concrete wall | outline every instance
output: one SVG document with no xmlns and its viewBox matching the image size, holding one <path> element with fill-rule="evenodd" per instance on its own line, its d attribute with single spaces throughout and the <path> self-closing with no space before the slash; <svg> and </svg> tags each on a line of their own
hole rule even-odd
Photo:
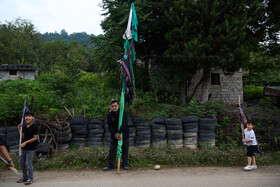
<svg viewBox="0 0 280 187">
<path fill-rule="evenodd" d="M 35 78 L 36 72 L 34 71 L 17 71 L 17 75 L 9 75 L 9 71 L 0 71 L 0 81 L 7 80 L 14 80 L 19 78 L 20 77 L 26 79 L 34 80 Z"/>
<path fill-rule="evenodd" d="M 219 80 L 220 84 L 219 85 L 215 85 L 211 84 L 211 77 L 209 80 L 210 87 L 209 92 L 209 100 L 221 100 L 225 102 L 225 103 L 234 104 L 238 104 L 238 97 L 240 94 L 240 100 L 242 104 L 243 102 L 243 88 L 242 75 L 243 75 L 242 71 L 237 72 L 233 73 L 226 73 L 221 70 L 214 70 L 216 71 L 211 71 L 211 74 L 218 74 L 219 76 Z M 202 76 L 202 71 L 199 71 L 195 76 L 193 80 L 191 85 L 192 85 L 189 89 L 187 93 L 189 97 L 192 94 L 195 87 L 200 80 Z M 200 102 L 201 94 L 201 85 L 200 85 L 194 95 L 194 98 L 198 99 Z"/>
</svg>

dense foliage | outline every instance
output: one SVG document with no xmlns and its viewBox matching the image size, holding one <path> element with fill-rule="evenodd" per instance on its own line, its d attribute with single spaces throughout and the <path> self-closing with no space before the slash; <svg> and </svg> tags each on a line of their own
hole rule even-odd
<svg viewBox="0 0 280 187">
<path fill-rule="evenodd" d="M 76 33 L 68 34 L 64 29 L 59 32 L 61 33 L 56 32 L 54 33 L 48 33 L 41 34 L 41 38 L 47 41 L 61 40 L 69 44 L 73 41 L 77 41 L 80 44 L 90 47 L 91 41 L 91 37 L 95 37 L 95 35 L 90 35 L 85 32 Z"/>
<path fill-rule="evenodd" d="M 51 118 L 62 113 L 67 114 L 64 106 L 68 108 L 71 112 L 74 107 L 76 117 L 80 117 L 84 116 L 84 108 L 85 106 L 86 117 L 104 119 L 109 111 L 110 102 L 112 98 L 119 99 L 119 89 L 111 89 L 106 86 L 106 77 L 96 73 L 84 73 L 86 72 L 78 74 L 75 78 L 70 78 L 63 73 L 51 74 L 43 74 L 37 77 L 36 80 L 31 80 L 21 79 L 12 81 L 10 80 L 0 82 L 0 122 L 1 126 L 10 126 L 15 125 L 19 122 L 24 100 L 27 100 L 27 105 L 31 107 L 31 96 L 34 96 L 34 110 L 38 118 Z M 151 118 L 156 115 L 161 115 L 167 117 L 182 117 L 186 115 L 209 116 L 218 115 L 224 105 L 222 102 L 209 102 L 202 106 L 195 100 L 192 100 L 189 105 L 181 106 L 170 104 L 157 103 L 154 98 L 152 93 L 139 91 L 134 101 L 133 105 L 125 107 L 131 116 Z M 171 102 L 173 99 L 172 97 L 167 99 Z"/>
<path fill-rule="evenodd" d="M 89 71 L 91 72 L 96 70 L 93 60 L 90 41 L 90 36 L 85 33 L 76 33 L 69 35 L 64 29 L 61 34 L 53 33 L 42 35 L 35 30 L 35 26 L 29 21 L 20 19 L 15 19 L 17 20 L 5 23 L 0 23 L 0 64 L 31 64 L 38 67 L 38 73 L 53 73 L 58 71 L 62 71 L 69 74 L 71 76 L 81 70 Z M 48 39 L 45 41 L 43 36 Z"/>
<path fill-rule="evenodd" d="M 146 91 L 153 91 L 157 97 L 158 91 L 167 91 L 172 94 L 175 94 L 177 99 L 180 103 L 184 103 L 187 97 L 192 97 L 186 95 L 186 90 L 190 85 L 191 80 L 193 76 L 198 70 L 202 69 L 204 73 L 201 83 L 204 87 L 203 92 L 204 100 L 208 100 L 208 88 L 206 83 L 208 82 L 211 68 L 220 68 L 227 71 L 235 71 L 241 68 L 252 71 L 253 77 L 257 72 L 257 66 L 262 69 L 269 68 L 265 73 L 269 73 L 271 78 L 275 74 L 279 76 L 279 69 L 275 73 L 275 63 L 271 58 L 279 58 L 275 52 L 279 47 L 277 33 L 280 29 L 279 19 L 275 19 L 279 5 L 275 0 L 265 1 L 245 1 L 241 0 L 221 1 L 218 0 L 212 1 L 195 0 L 191 1 L 181 0 L 167 1 L 156 1 L 145 0 L 141 1 L 134 1 L 138 17 L 139 27 L 139 43 L 135 43 L 137 54 L 137 58 L 142 61 L 135 66 L 138 83 L 137 87 Z M 95 59 L 103 70 L 111 76 L 116 76 L 110 72 L 116 72 L 118 67 L 115 62 L 122 54 L 122 34 L 126 27 L 126 20 L 127 20 L 130 1 L 119 1 L 103 0 L 103 5 L 105 18 L 101 25 L 106 34 L 102 38 L 93 38 L 97 45 L 94 48 Z M 254 58 L 254 54 L 258 54 L 264 59 L 269 56 L 268 60 L 264 61 Z M 267 79 L 270 84 L 276 84 L 275 79 L 271 82 Z M 255 83 L 260 79 L 256 78 Z"/>
</svg>

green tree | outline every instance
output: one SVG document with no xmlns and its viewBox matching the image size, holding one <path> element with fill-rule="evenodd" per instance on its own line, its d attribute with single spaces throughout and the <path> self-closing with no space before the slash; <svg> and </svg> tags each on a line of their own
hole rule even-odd
<svg viewBox="0 0 280 187">
<path fill-rule="evenodd" d="M 55 70 L 57 70 L 61 64 L 63 64 L 67 56 L 67 52 L 69 48 L 69 46 L 64 41 L 60 40 L 53 40 L 55 41 L 48 42 L 44 42 L 42 45 L 42 49 L 43 53 L 41 62 L 39 65 L 39 71 L 43 73 L 50 72 L 55 72 Z"/>
<path fill-rule="evenodd" d="M 203 78 L 199 82 L 202 86 L 204 91 L 201 96 L 201 101 L 205 103 L 208 99 L 210 72 L 211 68 L 220 68 L 226 71 L 234 72 L 246 66 L 250 58 L 250 51 L 261 51 L 261 42 L 266 43 L 268 34 L 275 35 L 277 28 L 272 25 L 277 22 L 276 19 L 269 19 L 268 9 L 270 1 L 256 1 L 234 0 L 227 1 L 215 0 L 210 1 L 198 0 L 180 0 L 168 1 L 170 0 L 156 1 L 145 0 L 141 1 L 135 1 L 135 5 L 139 23 L 139 42 L 135 46 L 137 50 L 137 58 L 141 60 L 142 67 L 144 71 L 138 71 L 138 64 L 135 69 L 137 81 L 152 84 L 145 87 L 141 86 L 142 89 L 156 89 L 155 92 L 162 87 L 175 91 L 180 92 L 180 103 L 186 102 L 186 92 L 195 73 L 201 69 L 203 72 Z M 106 17 L 101 24 L 105 34 L 102 38 L 95 38 L 96 44 L 94 54 L 102 68 L 108 72 L 116 72 L 118 67 L 117 59 L 122 56 L 122 46 L 123 42 L 121 36 L 126 27 L 130 2 L 103 0 L 103 7 L 107 12 L 105 13 Z M 173 89 L 170 85 L 163 85 L 169 82 L 178 88 Z M 160 72 L 162 78 L 158 78 L 158 72 Z M 267 20 L 275 20 L 271 23 Z M 273 27 L 270 31 L 268 27 Z"/>
<path fill-rule="evenodd" d="M 32 64 L 36 65 L 40 60 L 40 49 L 41 43 L 39 37 L 39 33 L 35 29 L 34 25 L 30 22 L 26 20 L 17 18 L 15 21 L 5 23 L 5 24 L 0 23 L 0 63 L 9 64 Z"/>
</svg>

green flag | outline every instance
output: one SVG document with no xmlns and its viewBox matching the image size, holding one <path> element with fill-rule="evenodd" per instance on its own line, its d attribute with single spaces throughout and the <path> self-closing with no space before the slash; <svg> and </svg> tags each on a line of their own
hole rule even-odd
<svg viewBox="0 0 280 187">
<path fill-rule="evenodd" d="M 122 72 L 122 86 L 120 102 L 119 117 L 119 124 L 118 129 L 119 131 L 121 127 L 123 122 L 124 104 L 127 103 L 132 103 L 132 101 L 134 97 L 134 93 L 135 83 L 133 69 L 133 63 L 136 59 L 136 53 L 134 47 L 133 41 L 138 41 L 137 28 L 138 23 L 135 8 L 133 2 L 131 5 L 127 28 L 123 37 L 125 39 L 124 46 L 125 54 L 121 64 Z M 122 140 L 118 140 L 117 158 L 120 159 L 122 155 L 122 151 L 123 137 L 121 133 Z"/>
</svg>

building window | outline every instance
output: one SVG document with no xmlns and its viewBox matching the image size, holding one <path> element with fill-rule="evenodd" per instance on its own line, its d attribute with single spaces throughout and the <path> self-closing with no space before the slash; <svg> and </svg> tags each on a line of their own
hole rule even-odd
<svg viewBox="0 0 280 187">
<path fill-rule="evenodd" d="M 220 74 L 214 73 L 212 73 L 211 76 L 211 85 L 220 85 Z"/>
<path fill-rule="evenodd" d="M 9 73 L 10 74 L 8 75 L 15 76 L 17 75 L 17 71 L 15 70 L 10 70 Z"/>
</svg>

